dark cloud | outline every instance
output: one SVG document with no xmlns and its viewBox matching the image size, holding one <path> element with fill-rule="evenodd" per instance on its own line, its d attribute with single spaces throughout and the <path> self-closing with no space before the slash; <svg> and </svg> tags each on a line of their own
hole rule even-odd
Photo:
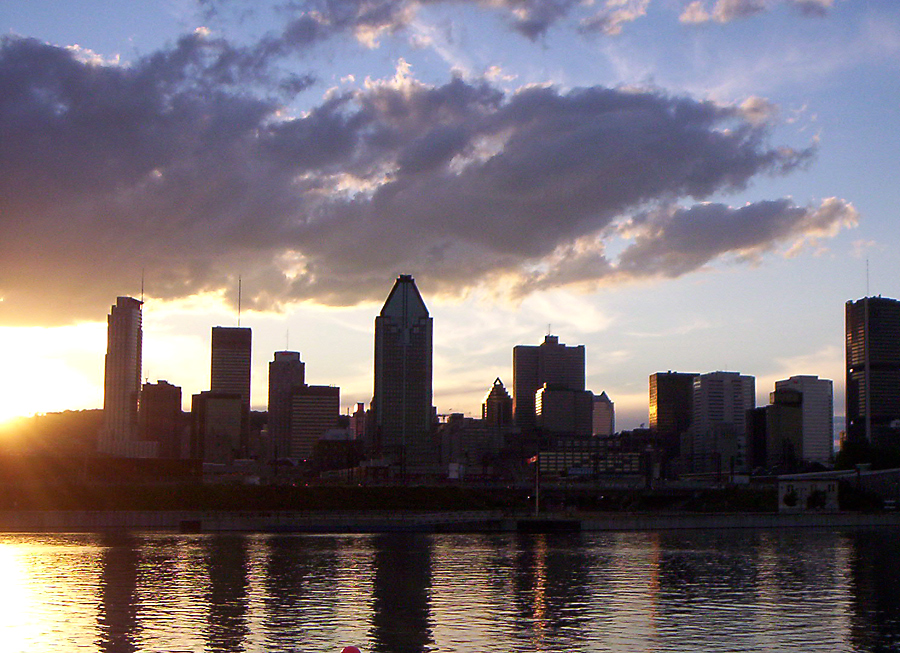
<svg viewBox="0 0 900 653">
<path fill-rule="evenodd" d="M 796 207 L 785 199 L 739 209 L 703 204 L 678 210 L 664 209 L 676 201 L 743 189 L 758 174 L 783 174 L 808 161 L 813 151 L 768 146 L 768 126 L 758 111 L 667 95 L 658 91 L 588 88 L 564 92 L 548 87 L 527 87 L 508 95 L 487 82 L 455 78 L 439 88 L 419 84 L 401 69 L 395 80 L 328 97 L 299 117 L 283 118 L 281 104 L 222 81 L 263 77 L 241 56 L 223 61 L 228 44 L 207 44 L 197 35 L 128 67 L 85 61 L 77 51 L 8 36 L 0 49 L 0 191 L 1 323 L 49 324 L 99 317 L 117 294 L 136 292 L 144 269 L 150 296 L 171 299 L 231 287 L 242 275 L 245 304 L 268 310 L 301 299 L 344 305 L 383 297 L 385 286 L 396 273 L 412 272 L 433 292 L 460 293 L 483 284 L 503 284 L 514 294 L 552 285 L 683 274 L 724 256 L 758 254 L 809 236 L 825 237 L 854 218 L 852 208 L 837 200 L 818 209 Z M 606 260 L 603 243 L 625 229 L 635 240 L 617 260 Z"/>
<path fill-rule="evenodd" d="M 833 0 L 712 0 L 708 2 L 704 0 L 690 0 L 686 5 L 679 19 L 685 23 L 702 23 L 712 20 L 723 23 L 752 17 L 770 10 L 779 5 L 786 5 L 796 8 L 802 16 L 813 17 L 822 17 L 826 15 L 828 10 L 833 4 Z"/>
</svg>

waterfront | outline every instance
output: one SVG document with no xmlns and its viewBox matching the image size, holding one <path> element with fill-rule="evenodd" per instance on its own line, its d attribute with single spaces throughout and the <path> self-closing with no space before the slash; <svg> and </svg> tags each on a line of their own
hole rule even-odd
<svg viewBox="0 0 900 653">
<path fill-rule="evenodd" d="M 6 651 L 103 651 L 107 653 L 146 651 L 279 651 L 334 652 L 347 643 L 358 645 L 363 652 L 406 653 L 492 650 L 555 653 L 578 651 L 877 651 L 893 649 L 900 641 L 900 572 L 895 565 L 900 547 L 895 529 L 834 531 L 792 529 L 535 535 L 493 534 L 288 535 L 240 534 L 12 534 L 0 536 L 0 566 L 5 588 L 0 624 Z"/>
</svg>

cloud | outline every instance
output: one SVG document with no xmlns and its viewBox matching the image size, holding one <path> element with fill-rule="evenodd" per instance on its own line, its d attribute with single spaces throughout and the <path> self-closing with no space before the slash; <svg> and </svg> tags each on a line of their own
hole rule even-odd
<svg viewBox="0 0 900 653">
<path fill-rule="evenodd" d="M 813 210 L 780 199 L 739 209 L 703 204 L 673 210 L 672 202 L 740 190 L 758 174 L 785 174 L 809 161 L 815 150 L 768 146 L 768 107 L 757 99 L 739 107 L 667 95 L 661 91 L 591 87 L 568 91 L 530 85 L 508 94 L 485 80 L 453 78 L 440 87 L 419 83 L 403 65 L 394 79 L 369 82 L 356 92 L 331 92 L 300 117 L 285 117 L 279 100 L 249 93 L 247 83 L 277 85 L 281 79 L 239 50 L 197 34 L 128 66 L 81 59 L 72 50 L 7 36 L 0 49 L 0 227 L 4 275 L 0 276 L 0 322 L 7 324 L 59 324 L 102 316 L 115 295 L 136 291 L 144 270 L 149 296 L 174 300 L 233 287 L 242 275 L 245 306 L 265 310 L 305 299 L 338 306 L 380 299 L 394 274 L 412 272 L 430 292 L 456 295 L 501 284 L 518 296 L 538 288 L 648 276 L 676 276 L 728 256 L 751 258 L 784 243 L 825 238 L 856 219 L 851 206 L 833 199 Z M 614 262 L 604 258 L 605 243 L 629 229 L 635 242 Z"/>
<path fill-rule="evenodd" d="M 747 18 L 766 12 L 778 5 L 785 5 L 796 8 L 802 15 L 810 17 L 824 17 L 832 6 L 834 0 L 716 0 L 708 5 L 702 0 L 692 0 L 685 7 L 680 16 L 680 22 L 690 24 L 697 24 L 712 21 L 724 23 Z"/>
</svg>

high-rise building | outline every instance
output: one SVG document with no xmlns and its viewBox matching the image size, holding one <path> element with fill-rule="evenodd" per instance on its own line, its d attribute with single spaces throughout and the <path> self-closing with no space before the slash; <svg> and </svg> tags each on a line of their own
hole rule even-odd
<svg viewBox="0 0 900 653">
<path fill-rule="evenodd" d="M 492 426 L 506 426 L 512 424 L 512 399 L 499 377 L 495 379 L 491 389 L 485 399 L 482 408 L 482 419 Z"/>
<path fill-rule="evenodd" d="M 583 345 L 569 346 L 559 343 L 558 336 L 548 334 L 540 346 L 517 345 L 513 349 L 513 410 L 515 424 L 525 430 L 536 427 L 536 394 L 545 384 L 556 389 L 564 389 L 574 391 L 585 391 L 585 349 Z"/>
<path fill-rule="evenodd" d="M 900 301 L 879 297 L 866 297 L 856 301 L 848 301 L 845 306 L 846 362 L 846 420 L 847 438 L 851 441 L 867 441 L 876 445 L 895 444 L 900 436 L 900 429 L 897 424 L 900 419 Z"/>
<path fill-rule="evenodd" d="M 291 434 L 290 457 L 302 460 L 309 460 L 317 443 L 326 432 L 336 427 L 340 410 L 340 388 L 331 386 L 316 386 L 304 385 L 294 388 L 291 398 Z"/>
<path fill-rule="evenodd" d="M 593 393 L 585 390 L 573 390 L 560 385 L 553 385 L 545 383 L 535 394 L 535 424 L 544 434 L 559 436 L 589 437 L 592 433 L 592 427 Z"/>
<path fill-rule="evenodd" d="M 142 301 L 129 297 L 118 297 L 108 316 L 108 346 L 105 363 L 103 428 L 98 446 L 101 452 L 116 455 L 128 455 L 129 445 L 137 440 L 138 400 L 141 383 L 142 357 Z"/>
<path fill-rule="evenodd" d="M 249 439 L 250 396 L 251 378 L 251 347 L 252 337 L 250 327 L 212 327 L 211 358 L 211 378 L 210 391 L 214 393 L 238 395 L 242 403 L 240 433 L 240 445 L 241 455 L 245 454 Z"/>
<path fill-rule="evenodd" d="M 693 395 L 693 417 L 688 437 L 681 440 L 689 445 L 689 451 L 682 450 L 682 456 L 690 469 L 696 472 L 715 472 L 744 471 L 746 467 L 748 424 L 748 412 L 755 407 L 755 378 L 734 372 L 718 371 L 697 376 L 694 380 Z"/>
<path fill-rule="evenodd" d="M 797 391 L 801 394 L 802 432 L 801 447 L 797 454 L 800 461 L 830 465 L 833 461 L 834 439 L 833 410 L 833 384 L 831 380 L 805 375 L 796 375 L 784 380 L 776 381 L 775 386 L 776 391 L 790 389 Z"/>
<path fill-rule="evenodd" d="M 142 440 L 157 443 L 158 458 L 179 459 L 185 457 L 182 448 L 182 391 L 180 387 L 171 384 L 164 380 L 160 380 L 155 384 L 147 383 L 143 384 L 140 395 L 139 414 L 139 432 Z"/>
<path fill-rule="evenodd" d="M 592 435 L 596 437 L 607 437 L 612 436 L 615 432 L 615 405 L 604 391 L 599 395 L 593 396 L 593 414 L 592 418 L 593 422 Z"/>
<path fill-rule="evenodd" d="M 291 458 L 291 405 L 293 390 L 305 386 L 305 364 L 301 361 L 299 352 L 289 351 L 274 352 L 274 360 L 269 363 L 268 396 L 268 434 L 273 446 L 273 458 Z"/>
<path fill-rule="evenodd" d="M 376 452 L 399 466 L 402 475 L 415 466 L 427 466 L 437 462 L 438 454 L 430 436 L 433 422 L 432 395 L 432 319 L 411 275 L 399 275 L 375 323 L 374 382 L 373 404 Z"/>
<path fill-rule="evenodd" d="M 690 427 L 693 417 L 693 403 L 694 381 L 698 374 L 668 371 L 655 373 L 649 376 L 649 426 L 655 441 L 665 452 L 667 457 L 678 456 L 680 448 L 680 438 Z"/>
<path fill-rule="evenodd" d="M 192 396 L 191 421 L 191 457 L 208 463 L 229 464 L 236 458 L 242 457 L 241 427 L 243 412 L 243 400 L 240 394 L 223 392 L 205 391 Z"/>
</svg>

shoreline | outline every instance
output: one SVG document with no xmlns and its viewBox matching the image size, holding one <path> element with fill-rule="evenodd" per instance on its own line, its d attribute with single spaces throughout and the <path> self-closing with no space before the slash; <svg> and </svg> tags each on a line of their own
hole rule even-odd
<svg viewBox="0 0 900 653">
<path fill-rule="evenodd" d="M 306 533 L 329 534 L 378 533 L 517 533 L 600 532 L 631 531 L 635 532 L 704 529 L 858 528 L 881 527 L 900 527 L 900 513 L 867 513 L 845 512 L 823 513 L 602 513 L 588 514 L 550 513 L 539 515 L 495 511 L 382 513 L 378 512 L 289 511 L 101 511 L 74 510 L 70 511 L 0 511 L 0 533 L 82 533 L 120 531 L 154 531 L 180 533 Z"/>
</svg>

